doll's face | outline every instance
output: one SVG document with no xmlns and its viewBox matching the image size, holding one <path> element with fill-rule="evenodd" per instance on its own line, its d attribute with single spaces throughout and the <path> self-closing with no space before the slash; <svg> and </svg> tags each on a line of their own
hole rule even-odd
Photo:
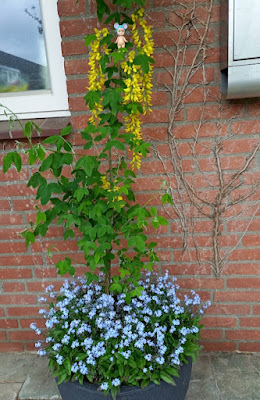
<svg viewBox="0 0 260 400">
<path fill-rule="evenodd" d="M 117 31 L 118 36 L 124 36 L 125 32 L 124 28 L 119 28 Z"/>
</svg>

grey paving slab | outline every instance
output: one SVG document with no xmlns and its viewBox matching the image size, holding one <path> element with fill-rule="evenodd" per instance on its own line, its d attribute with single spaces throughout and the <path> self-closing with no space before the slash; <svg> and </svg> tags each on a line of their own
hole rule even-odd
<svg viewBox="0 0 260 400">
<path fill-rule="evenodd" d="M 15 400 L 17 399 L 17 395 L 19 392 L 21 388 L 22 384 L 20 383 L 11 383 L 13 384 L 7 383 L 0 383 L 0 400 Z"/>
<path fill-rule="evenodd" d="M 9 382 L 24 382 L 31 367 L 34 361 L 38 356 L 33 354 L 27 353 L 0 353 L 0 383 Z"/>
<path fill-rule="evenodd" d="M 202 353 L 195 364 L 193 366 L 192 377 L 186 400 L 260 400 L 260 357 L 255 354 L 227 354 L 223 353 L 213 354 L 208 354 Z M 62 400 L 53 377 L 49 374 L 47 359 L 40 358 L 36 355 L 28 353 L 22 354 L 0 354 L 0 400 Z"/>
<path fill-rule="evenodd" d="M 237 354 L 216 354 L 204 355 L 202 354 L 198 360 L 193 366 L 192 377 L 186 400 L 260 400 L 260 357 L 255 355 Z"/>
<path fill-rule="evenodd" d="M 37 358 L 29 371 L 26 379 L 23 385 L 19 394 L 19 400 L 62 400 L 54 378 L 50 374 L 48 368 L 48 359 Z"/>
</svg>

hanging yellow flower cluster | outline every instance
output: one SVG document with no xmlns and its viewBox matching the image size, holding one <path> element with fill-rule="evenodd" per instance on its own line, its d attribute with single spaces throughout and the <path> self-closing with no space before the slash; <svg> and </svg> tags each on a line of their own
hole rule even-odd
<svg viewBox="0 0 260 400">
<path fill-rule="evenodd" d="M 95 91 L 102 90 L 105 80 L 105 74 L 103 74 L 100 64 L 100 60 L 102 56 L 101 52 L 103 48 L 104 55 L 110 53 L 106 44 L 100 45 L 101 40 L 109 34 L 108 29 L 104 27 L 101 31 L 96 29 L 95 30 L 96 39 L 90 44 L 91 48 L 89 57 L 89 61 L 90 71 L 88 76 L 89 78 L 89 82 L 88 91 Z M 102 105 L 97 103 L 96 103 L 94 108 L 91 110 L 92 114 L 90 121 L 91 123 L 95 124 L 99 122 L 98 114 L 102 112 Z"/>
<path fill-rule="evenodd" d="M 150 64 L 148 73 L 144 73 L 141 65 L 134 64 L 134 60 L 137 55 L 135 49 L 129 52 L 127 60 L 121 65 L 127 77 L 125 81 L 126 88 L 124 90 L 124 104 L 136 102 L 142 106 L 144 114 L 148 111 L 151 111 L 152 87 L 152 75 L 153 69 Z M 152 57 L 154 49 L 154 43 L 152 39 L 152 28 L 149 26 L 144 18 L 144 10 L 140 9 L 137 13 L 132 15 L 133 24 L 131 27 L 133 43 L 138 50 L 139 53 L 147 56 Z M 141 129 L 140 113 L 137 109 L 132 111 L 129 115 L 125 117 L 126 131 L 134 135 L 134 143 L 137 147 L 142 138 Z M 140 169 L 141 163 L 141 158 L 138 152 L 133 151 L 133 154 L 131 163 L 132 169 Z M 143 38 L 141 39 L 139 32 L 140 27 L 143 32 Z"/>
<path fill-rule="evenodd" d="M 119 186 L 115 185 L 113 188 L 113 190 L 110 189 L 111 185 L 110 186 L 110 182 L 107 181 L 107 177 L 105 175 L 101 177 L 101 180 L 103 184 L 103 188 L 109 192 L 113 191 L 114 192 L 118 192 L 119 188 Z M 123 197 L 119 195 L 120 196 L 115 196 L 113 201 L 118 201 L 123 200 Z M 115 181 L 115 183 L 116 185 L 117 181 Z"/>
</svg>

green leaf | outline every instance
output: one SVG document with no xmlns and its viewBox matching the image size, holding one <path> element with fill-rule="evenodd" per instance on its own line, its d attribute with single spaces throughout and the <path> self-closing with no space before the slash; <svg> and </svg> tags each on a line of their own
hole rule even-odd
<svg viewBox="0 0 260 400">
<path fill-rule="evenodd" d="M 43 143 L 48 144 L 53 144 L 57 142 L 57 140 L 61 137 L 58 135 L 55 135 L 51 136 L 47 138 L 44 140 L 43 139 Z"/>
<path fill-rule="evenodd" d="M 86 102 L 86 103 L 89 107 L 92 110 L 96 105 L 100 103 L 101 95 L 101 91 L 99 90 L 97 91 L 88 91 L 84 98 Z"/>
<path fill-rule="evenodd" d="M 96 35 L 94 34 L 90 34 L 86 36 L 85 39 L 85 45 L 88 46 L 95 40 L 96 40 Z"/>
<path fill-rule="evenodd" d="M 67 358 L 65 359 L 63 364 L 66 370 L 68 375 L 70 376 L 71 374 L 71 367 L 70 360 Z"/>
<path fill-rule="evenodd" d="M 110 287 L 110 291 L 115 292 L 117 292 L 121 293 L 122 291 L 122 286 L 118 283 L 113 283 Z"/>
<path fill-rule="evenodd" d="M 72 129 L 72 127 L 73 126 L 69 125 L 67 126 L 61 130 L 61 136 L 65 136 L 71 133 Z"/>
<path fill-rule="evenodd" d="M 104 92 L 103 102 L 102 103 L 104 108 L 108 107 L 110 109 L 112 114 L 116 114 L 119 108 L 120 103 L 122 102 L 121 89 L 109 89 Z"/>
<path fill-rule="evenodd" d="M 24 127 L 24 136 L 30 141 L 32 136 L 33 130 L 33 126 L 31 121 L 30 121 L 26 122 L 26 123 Z"/>
<path fill-rule="evenodd" d="M 150 211 L 152 216 L 156 216 L 157 214 L 157 209 L 155 207 L 151 207 Z"/>
<path fill-rule="evenodd" d="M 162 197 L 162 204 L 167 204 L 165 203 L 173 204 L 172 200 L 172 196 L 171 198 L 170 194 L 165 193 Z"/>
<path fill-rule="evenodd" d="M 38 225 L 42 222 L 46 222 L 46 214 L 43 212 L 39 211 L 37 214 L 36 220 L 36 224 Z"/>
<path fill-rule="evenodd" d="M 109 15 L 110 13 L 109 7 L 108 7 L 104 1 L 105 0 L 96 0 L 97 6 L 97 15 L 100 22 L 101 22 L 104 14 L 105 14 Z"/>
<path fill-rule="evenodd" d="M 37 173 L 34 173 L 28 182 L 27 186 L 30 187 L 31 185 L 34 189 L 35 188 L 44 183 L 46 184 L 46 179 L 42 177 L 40 173 L 39 172 L 35 172 Z"/>
<path fill-rule="evenodd" d="M 69 229 L 65 231 L 64 235 L 64 239 L 67 240 L 69 238 L 74 238 L 75 234 L 74 234 L 73 230 Z"/>
<path fill-rule="evenodd" d="M 35 241 L 35 237 L 33 233 L 34 232 L 29 231 L 27 231 L 22 235 L 25 237 L 26 241 L 26 246 L 28 247 L 30 243 L 34 243 Z"/>
<path fill-rule="evenodd" d="M 20 172 L 22 164 L 22 161 L 20 155 L 16 152 L 10 152 L 4 157 L 3 162 L 3 172 L 6 173 L 13 163 L 16 167 L 17 171 Z"/>
<path fill-rule="evenodd" d="M 136 236 L 133 236 L 129 238 L 128 242 L 128 246 L 131 247 L 137 246 L 136 245 Z"/>
<path fill-rule="evenodd" d="M 50 154 L 42 163 L 40 169 L 39 167 L 39 171 L 43 172 L 49 169 L 52 164 L 53 160 L 53 154 Z"/>
<path fill-rule="evenodd" d="M 170 384 L 175 385 L 174 381 L 171 376 L 164 371 L 161 371 L 160 375 L 161 379 Z"/>
<path fill-rule="evenodd" d="M 78 202 L 80 202 L 84 196 L 85 194 L 86 196 L 89 192 L 90 191 L 86 188 L 78 188 L 75 192 L 73 196 L 74 197 L 76 198 Z"/>
<path fill-rule="evenodd" d="M 160 225 L 164 225 L 167 226 L 168 224 L 168 220 L 165 218 L 161 216 L 158 216 L 158 221 Z"/>
<path fill-rule="evenodd" d="M 16 152 L 14 152 L 13 155 L 13 161 L 15 165 L 18 172 L 22 171 L 21 170 L 22 163 L 21 156 Z"/>
<path fill-rule="evenodd" d="M 33 165 L 37 159 L 38 154 L 36 153 L 38 153 L 36 148 L 34 147 L 32 147 L 29 151 L 29 156 L 28 161 L 29 159 L 29 165 Z"/>
<path fill-rule="evenodd" d="M 143 72 L 147 74 L 149 71 L 150 67 L 150 63 L 154 63 L 154 60 L 150 57 L 145 54 L 138 54 L 135 58 L 133 62 L 133 64 L 138 65 L 140 65 L 143 70 Z"/>
</svg>

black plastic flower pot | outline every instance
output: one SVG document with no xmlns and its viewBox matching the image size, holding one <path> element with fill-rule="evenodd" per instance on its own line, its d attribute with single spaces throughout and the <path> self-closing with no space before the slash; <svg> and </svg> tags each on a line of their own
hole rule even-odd
<svg viewBox="0 0 260 400">
<path fill-rule="evenodd" d="M 162 381 L 160 385 L 158 385 L 151 383 L 143 389 L 133 386 L 121 386 L 120 394 L 116 395 L 118 400 L 184 400 L 187 392 L 191 376 L 192 364 L 191 359 L 189 363 L 181 366 L 179 378 L 174 378 L 176 384 L 175 386 Z M 105 396 L 104 393 L 98 390 L 98 386 L 90 383 L 85 383 L 81 385 L 77 382 L 64 382 L 58 386 L 61 395 L 63 400 L 112 400 L 111 393 Z"/>
</svg>

